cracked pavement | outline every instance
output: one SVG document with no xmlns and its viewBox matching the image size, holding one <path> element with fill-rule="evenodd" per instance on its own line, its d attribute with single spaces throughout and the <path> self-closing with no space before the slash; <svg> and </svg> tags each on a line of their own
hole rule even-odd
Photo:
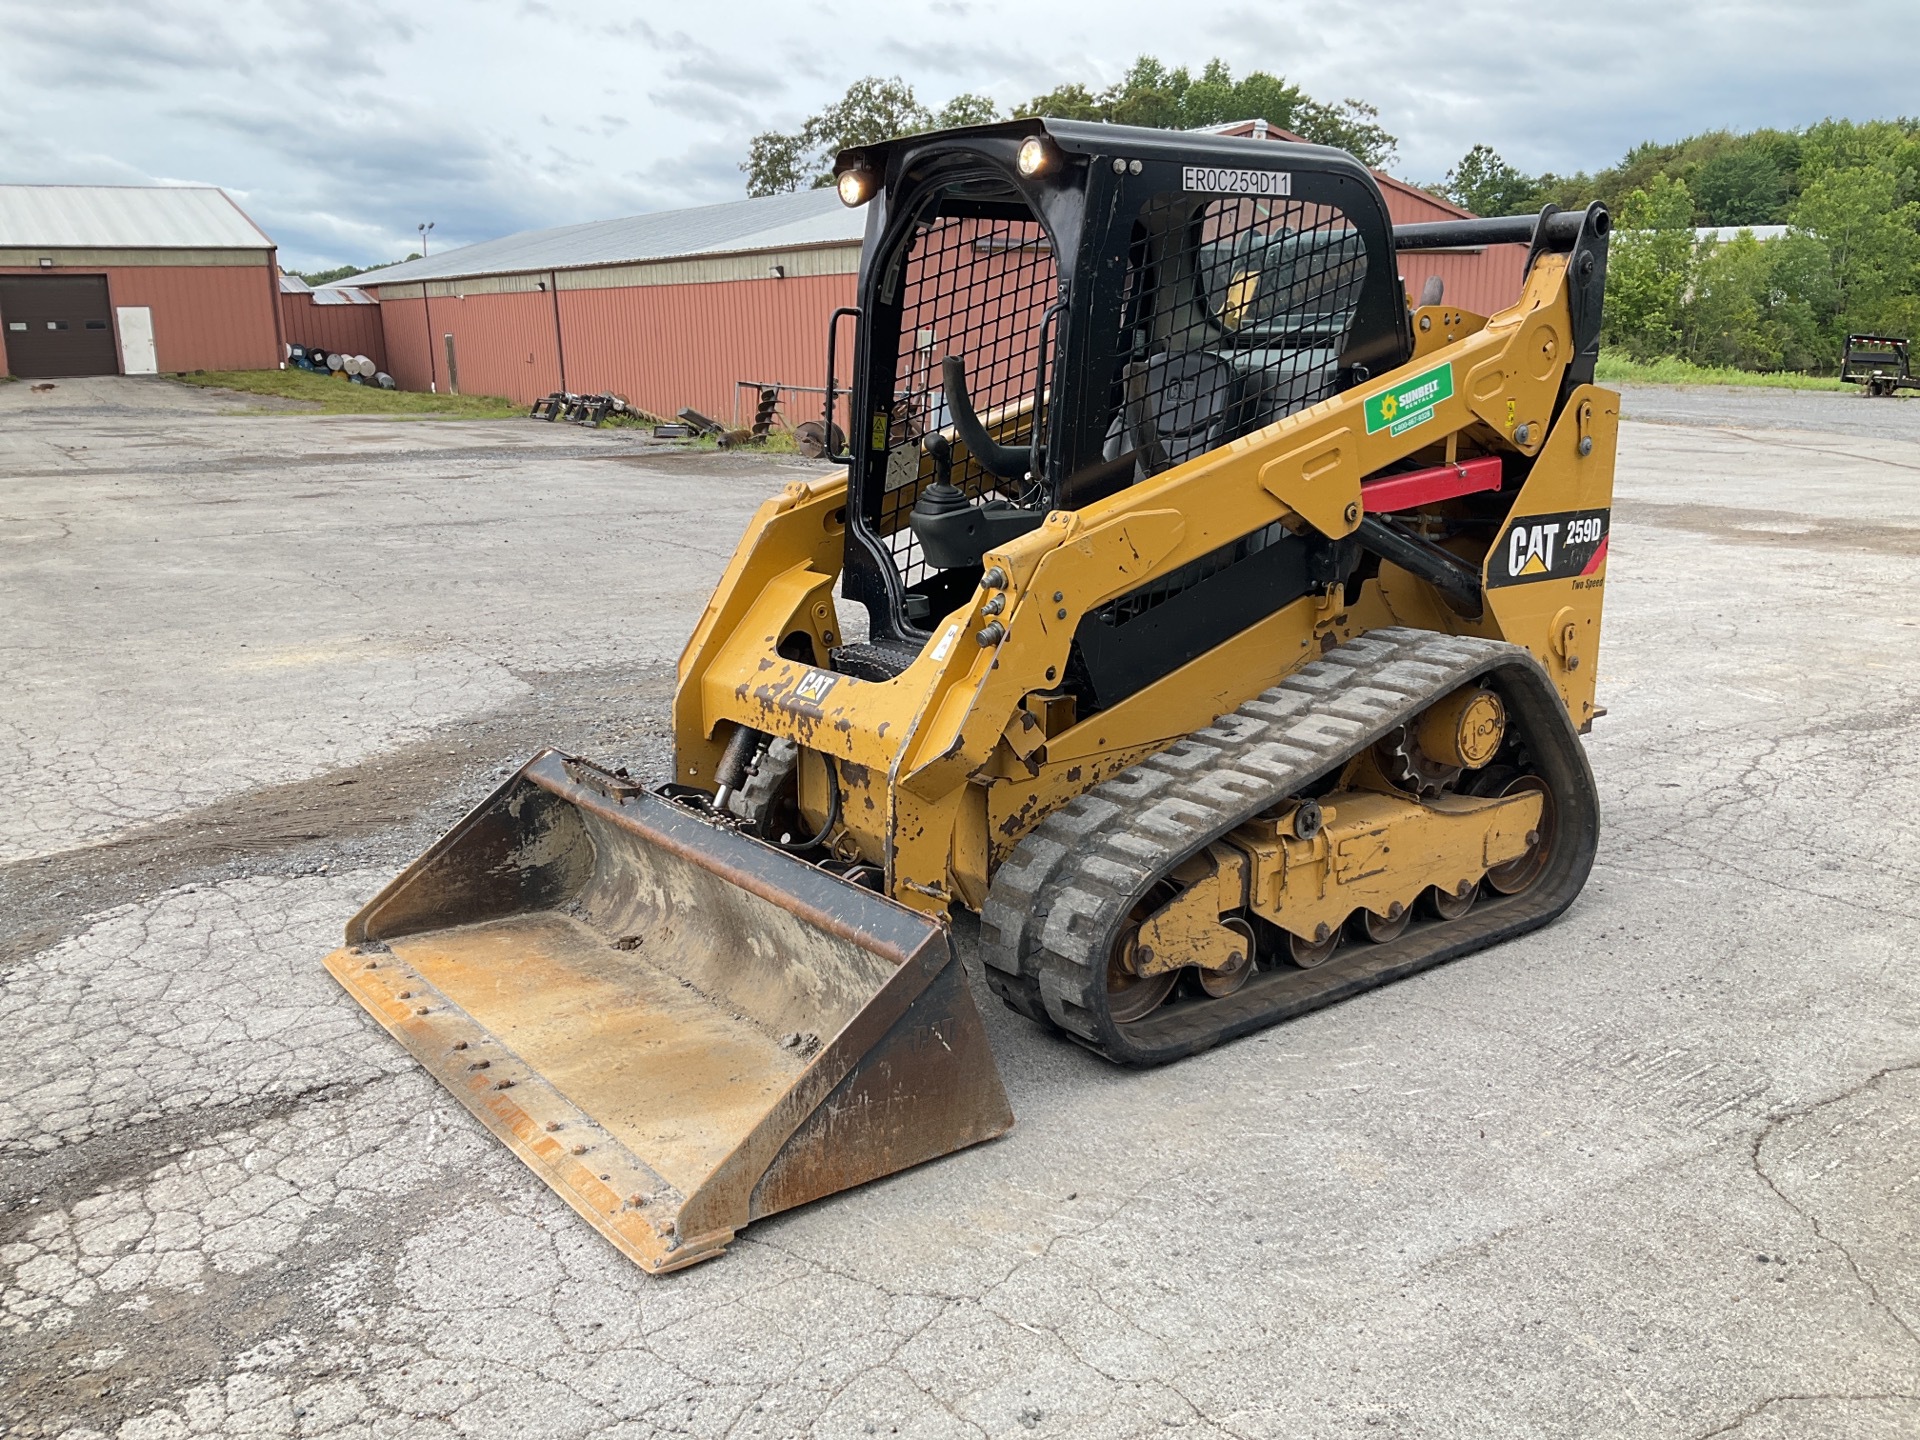
<svg viewBox="0 0 1920 1440">
<path fill-rule="evenodd" d="M 113 381 L 40 405 L 0 384 L 1 755 L 12 801 L 0 821 L 0 1429 L 34 1437 L 1148 1436 L 1632 1437 L 1875 1440 L 1920 1432 L 1920 801 L 1919 402 L 1765 392 L 1634 390 L 1627 395 L 1593 757 L 1606 811 L 1600 862 L 1580 903 L 1550 930 L 1157 1072 L 1122 1073 L 979 998 L 1019 1124 L 1002 1140 L 753 1226 L 721 1260 L 655 1280 L 625 1262 L 470 1120 L 318 967 L 349 913 L 510 767 L 547 741 L 658 774 L 674 658 L 748 513 L 799 466 L 665 452 L 631 432 L 251 414 L 164 381 Z"/>
</svg>

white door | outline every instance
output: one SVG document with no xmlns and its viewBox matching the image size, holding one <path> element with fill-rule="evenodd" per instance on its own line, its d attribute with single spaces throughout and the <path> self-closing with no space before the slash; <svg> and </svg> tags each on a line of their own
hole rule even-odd
<svg viewBox="0 0 1920 1440">
<path fill-rule="evenodd" d="M 122 361 L 122 372 L 127 375 L 150 375 L 158 373 L 150 307 L 116 307 Z"/>
</svg>

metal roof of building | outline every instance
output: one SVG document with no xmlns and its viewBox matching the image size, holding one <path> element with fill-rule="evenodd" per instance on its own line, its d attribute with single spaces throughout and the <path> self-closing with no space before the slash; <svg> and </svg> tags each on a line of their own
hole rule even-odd
<svg viewBox="0 0 1920 1440">
<path fill-rule="evenodd" d="M 1778 239 L 1786 235 L 1790 227 L 1783 224 L 1742 225 L 1695 227 L 1696 243 L 1711 240 L 1722 243 L 1732 241 L 1744 233 L 1749 234 L 1756 240 L 1763 241 Z"/>
<path fill-rule="evenodd" d="M 865 227 L 864 209 L 848 209 L 833 189 L 822 188 L 687 209 L 525 232 L 352 276 L 355 285 L 368 286 L 613 265 L 711 255 L 861 242 Z"/>
<path fill-rule="evenodd" d="M 0 247 L 219 249 L 270 249 L 274 244 L 221 188 L 198 186 L 0 185 Z"/>
</svg>

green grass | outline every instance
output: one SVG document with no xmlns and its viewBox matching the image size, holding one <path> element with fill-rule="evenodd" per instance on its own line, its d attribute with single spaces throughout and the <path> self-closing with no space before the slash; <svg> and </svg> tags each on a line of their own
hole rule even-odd
<svg viewBox="0 0 1920 1440">
<path fill-rule="evenodd" d="M 760 439 L 747 439 L 728 449 L 736 453 L 778 454 L 793 455 L 799 453 L 792 431 L 776 428 Z M 707 451 L 718 451 L 722 449 L 718 437 L 710 435 L 697 435 L 679 443 L 683 448 Z"/>
<path fill-rule="evenodd" d="M 1752 372 L 1724 367 L 1703 367 L 1678 358 L 1665 358 L 1651 362 L 1635 361 L 1611 352 L 1602 351 L 1596 366 L 1596 380 L 1601 384 L 1636 383 L 1687 385 L 1718 385 L 1835 391 L 1853 388 L 1832 377 L 1811 376 L 1795 372 Z"/>
<path fill-rule="evenodd" d="M 341 378 L 291 368 L 284 370 L 197 372 L 176 377 L 187 384 L 249 394 L 314 402 L 320 413 L 381 415 L 410 418 L 491 419 L 524 416 L 525 408 L 499 396 L 453 395 L 384 390 L 372 385 L 355 385 Z"/>
</svg>

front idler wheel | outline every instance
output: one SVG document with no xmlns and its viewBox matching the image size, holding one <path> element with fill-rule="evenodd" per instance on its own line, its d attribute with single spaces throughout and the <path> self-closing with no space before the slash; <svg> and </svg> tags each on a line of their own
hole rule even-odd
<svg viewBox="0 0 1920 1440">
<path fill-rule="evenodd" d="M 1139 926 L 1137 922 L 1128 926 L 1114 946 L 1107 965 L 1106 990 L 1108 1014 L 1115 1024 L 1126 1025 L 1143 1019 L 1164 1003 L 1174 988 L 1179 972 L 1174 970 L 1142 977 L 1133 970 L 1132 957 L 1138 941 Z"/>
</svg>

